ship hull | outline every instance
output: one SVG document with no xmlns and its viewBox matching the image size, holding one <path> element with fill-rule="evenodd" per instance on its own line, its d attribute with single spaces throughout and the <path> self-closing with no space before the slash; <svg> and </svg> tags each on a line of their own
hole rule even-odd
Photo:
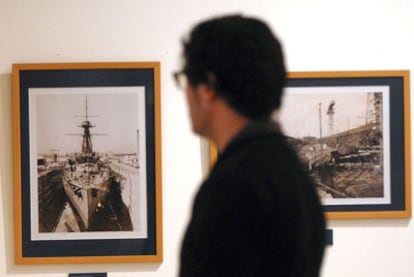
<svg viewBox="0 0 414 277">
<path fill-rule="evenodd" d="M 87 231 L 92 229 L 95 216 L 107 206 L 107 199 L 113 177 L 109 168 L 100 168 L 95 164 L 81 164 L 76 166 L 70 165 L 65 171 L 63 175 L 63 186 L 67 196 L 79 219 L 78 221 L 80 229 Z"/>
</svg>

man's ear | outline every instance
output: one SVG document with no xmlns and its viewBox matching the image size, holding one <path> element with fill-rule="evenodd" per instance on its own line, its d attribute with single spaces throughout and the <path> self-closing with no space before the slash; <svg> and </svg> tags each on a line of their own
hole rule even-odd
<svg viewBox="0 0 414 277">
<path fill-rule="evenodd" d="M 207 76 L 207 85 L 212 89 L 216 89 L 217 80 L 216 75 L 212 73 L 208 73 Z"/>
<path fill-rule="evenodd" d="M 217 98 L 216 83 L 216 76 L 212 73 L 208 73 L 207 77 L 207 81 L 204 85 L 204 96 L 206 99 L 204 100 L 210 101 L 215 100 L 216 96 Z"/>
<path fill-rule="evenodd" d="M 207 108 L 212 104 L 213 104 L 217 97 L 217 94 L 215 88 L 210 85 L 206 83 L 201 83 L 203 84 L 199 84 L 197 88 L 197 92 L 200 103 L 201 104 L 203 108 Z"/>
</svg>

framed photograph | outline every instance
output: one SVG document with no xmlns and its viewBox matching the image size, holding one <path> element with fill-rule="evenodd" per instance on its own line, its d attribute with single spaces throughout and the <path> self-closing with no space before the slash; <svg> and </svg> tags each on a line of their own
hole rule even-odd
<svg viewBox="0 0 414 277">
<path fill-rule="evenodd" d="M 161 154 L 160 85 L 160 64 L 156 62 L 13 64 L 13 109 L 15 204 L 15 256 L 17 264 L 92 263 L 134 262 L 162 262 Z"/>
<path fill-rule="evenodd" d="M 322 202 L 327 219 L 407 218 L 411 218 L 411 168 L 409 71 L 350 71 L 346 72 L 289 72 L 281 109 L 274 113 L 274 119 L 279 122 L 284 133 L 309 171 Z M 211 141 L 209 147 L 210 165 L 217 159 L 217 149 Z"/>
<path fill-rule="evenodd" d="M 289 73 L 281 110 L 274 115 L 280 123 L 283 131 L 310 172 L 322 201 L 328 219 L 381 218 L 404 218 L 411 217 L 411 171 L 409 71 L 353 71 L 351 72 L 293 72 Z"/>
</svg>

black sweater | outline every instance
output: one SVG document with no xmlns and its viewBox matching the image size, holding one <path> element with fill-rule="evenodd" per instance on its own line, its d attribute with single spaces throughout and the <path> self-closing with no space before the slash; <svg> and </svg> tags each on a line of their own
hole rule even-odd
<svg viewBox="0 0 414 277">
<path fill-rule="evenodd" d="M 216 277 L 246 276 L 263 277 L 269 276 L 298 277 L 318 277 L 326 240 L 324 240 L 325 224 L 322 210 L 313 185 L 298 158 L 276 127 L 270 124 L 255 123 L 250 125 L 234 138 L 219 157 L 207 180 L 203 183 L 195 199 L 192 216 L 182 246 L 179 277 L 197 277 L 201 276 Z"/>
</svg>

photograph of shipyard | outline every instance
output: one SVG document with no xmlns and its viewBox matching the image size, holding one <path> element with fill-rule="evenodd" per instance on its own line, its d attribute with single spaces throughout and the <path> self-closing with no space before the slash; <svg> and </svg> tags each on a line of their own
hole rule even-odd
<svg viewBox="0 0 414 277">
<path fill-rule="evenodd" d="M 307 87 L 295 88 L 291 87 L 286 90 L 281 111 L 275 115 L 279 120 L 282 130 L 296 150 L 304 165 L 310 172 L 322 201 L 326 205 L 346 204 L 390 203 L 389 163 L 389 131 L 387 119 L 383 115 L 388 113 L 387 105 L 389 96 L 389 91 L 387 87 Z"/>
<path fill-rule="evenodd" d="M 145 148 L 145 104 L 144 87 L 101 87 L 99 88 L 61 88 L 31 89 L 29 102 L 30 120 L 31 176 L 31 195 L 32 207 L 38 207 L 31 210 L 32 227 L 32 237 L 40 239 L 45 236 L 49 239 L 60 238 L 59 234 L 67 239 L 69 234 L 77 234 L 73 239 L 88 238 L 87 234 L 95 233 L 93 238 L 136 237 L 145 237 L 147 232 L 146 213 L 146 171 Z"/>
</svg>

